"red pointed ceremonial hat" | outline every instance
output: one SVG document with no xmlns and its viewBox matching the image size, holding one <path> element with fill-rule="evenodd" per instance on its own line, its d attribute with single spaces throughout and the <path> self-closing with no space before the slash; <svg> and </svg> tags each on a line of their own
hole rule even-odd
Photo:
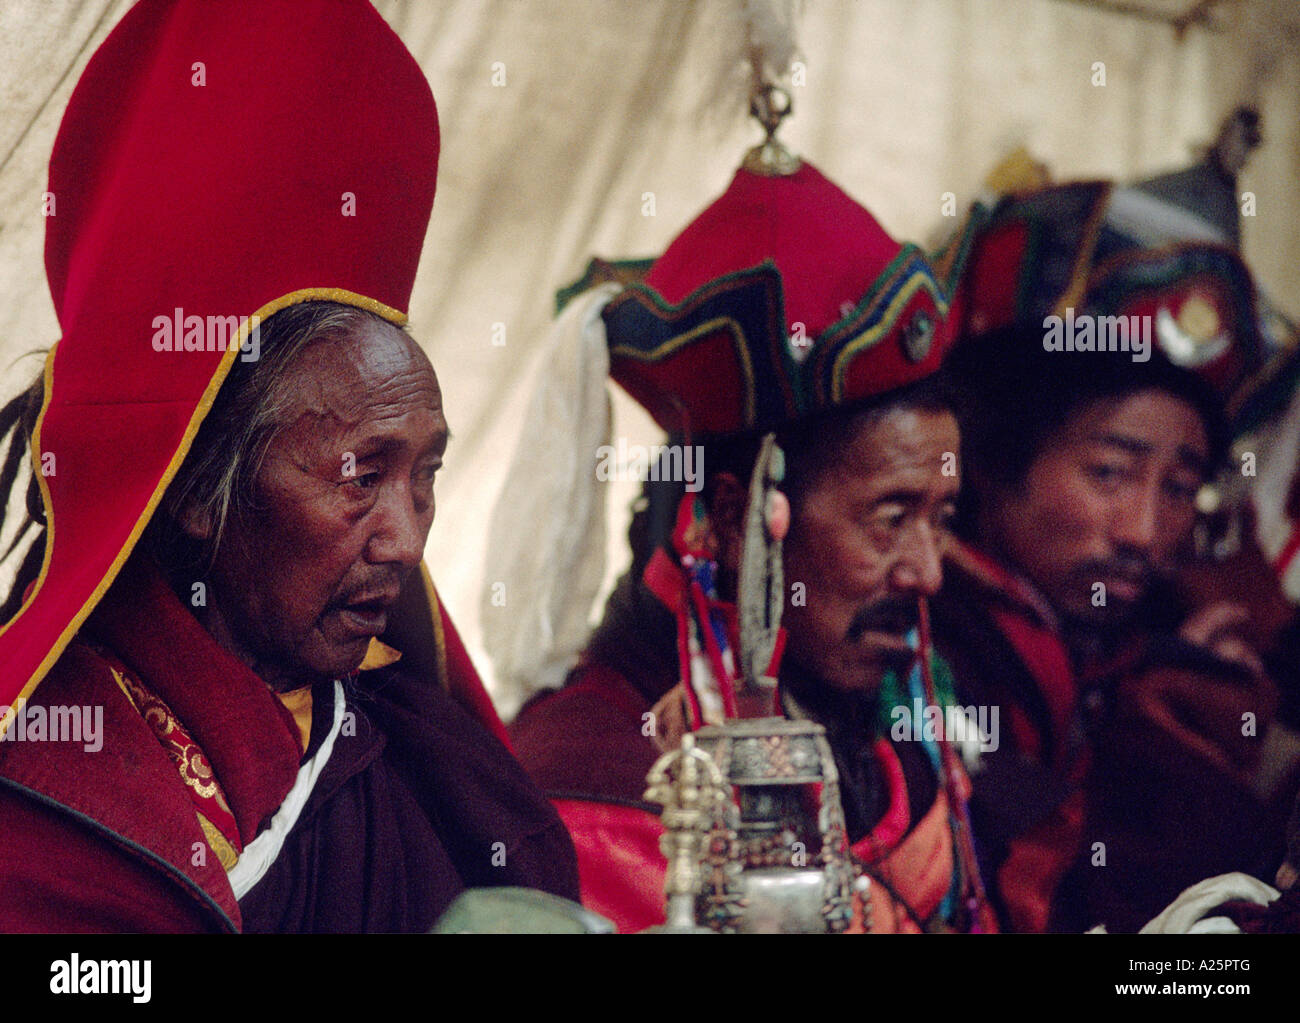
<svg viewBox="0 0 1300 1023">
<path fill-rule="evenodd" d="M 668 430 L 714 434 L 769 429 L 818 411 L 859 401 L 923 378 L 937 369 L 955 337 L 954 292 L 971 238 L 970 229 L 960 230 L 943 250 L 929 259 L 917 246 L 895 242 L 868 211 L 806 161 L 792 174 L 764 174 L 742 167 L 725 193 L 688 226 L 651 268 L 643 283 L 627 287 L 604 310 L 612 376 Z"/>
<path fill-rule="evenodd" d="M 62 335 L 46 365 L 44 406 L 32 444 L 32 462 L 40 478 L 47 532 L 42 572 L 17 615 L 0 630 L 0 707 L 29 696 L 112 582 L 152 514 L 235 359 L 257 356 L 252 327 L 284 306 L 320 298 L 358 306 L 399 324 L 404 321 L 435 190 L 439 137 L 434 100 L 420 67 L 376 11 L 365 0 L 222 0 L 140 0 L 92 57 L 70 101 L 51 158 L 49 181 L 55 213 L 47 219 L 46 268 Z M 240 325 L 233 337 L 213 337 L 213 320 Z M 196 316 L 207 329 L 189 334 Z"/>
</svg>

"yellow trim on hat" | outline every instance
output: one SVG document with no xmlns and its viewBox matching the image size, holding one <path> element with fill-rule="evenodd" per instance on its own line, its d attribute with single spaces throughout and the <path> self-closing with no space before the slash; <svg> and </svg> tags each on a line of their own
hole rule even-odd
<svg viewBox="0 0 1300 1023">
<path fill-rule="evenodd" d="M 755 380 L 753 367 L 744 332 L 740 324 L 732 317 L 717 317 L 699 325 L 691 330 L 673 337 L 647 352 L 625 345 L 615 345 L 610 348 L 610 356 L 620 356 L 643 363 L 656 363 L 702 336 L 713 333 L 721 329 L 727 331 L 732 337 L 740 362 L 745 384 L 743 391 L 745 427 L 753 426 L 756 420 L 755 401 Z"/>
<path fill-rule="evenodd" d="M 186 455 L 252 325 L 287 307 L 313 300 L 337 302 L 369 311 L 398 326 L 406 324 L 407 315 L 374 299 L 341 288 L 320 287 L 295 290 L 264 305 L 241 324 L 236 338 L 232 338 L 193 414 L 185 432 L 163 475 L 120 551 L 90 596 L 69 622 L 0 721 L 0 739 L 4 736 L 15 719 L 18 711 L 57 660 L 113 582 L 151 518 Z M 31 440 L 31 460 L 41 494 L 46 520 L 46 544 L 41 570 L 28 597 L 11 620 L 0 628 L 0 637 L 19 619 L 37 596 L 45 582 L 54 547 L 55 529 L 54 515 L 48 487 L 39 472 L 40 435 L 51 394 L 54 360 L 58 347 L 57 343 L 47 357 L 42 405 Z"/>
<path fill-rule="evenodd" d="M 949 303 L 938 288 L 934 286 L 928 274 L 918 270 L 901 286 L 876 325 L 855 337 L 839 350 L 832 365 L 831 387 L 833 392 L 829 395 L 832 404 L 839 404 L 843 399 L 844 379 L 848 363 L 860 352 L 874 345 L 897 326 L 897 317 L 905 306 L 919 290 L 928 291 L 934 299 L 940 317 L 948 315 Z"/>
<path fill-rule="evenodd" d="M 1064 317 L 1068 308 L 1081 306 L 1086 294 L 1089 278 L 1093 269 L 1093 259 L 1113 191 L 1113 182 L 1104 182 L 1093 207 L 1089 212 L 1083 231 L 1083 239 L 1078 249 L 1067 286 L 1053 308 L 1053 315 Z"/>
</svg>

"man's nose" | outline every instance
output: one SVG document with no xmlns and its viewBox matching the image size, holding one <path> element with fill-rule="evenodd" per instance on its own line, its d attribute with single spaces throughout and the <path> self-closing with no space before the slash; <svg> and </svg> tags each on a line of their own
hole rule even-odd
<svg viewBox="0 0 1300 1023">
<path fill-rule="evenodd" d="M 416 507 L 409 492 L 405 488 L 394 487 L 381 497 L 379 506 L 373 510 L 373 530 L 367 550 L 368 560 L 374 563 L 395 563 L 412 568 L 421 561 L 432 518 L 432 507 L 422 510 Z"/>
<path fill-rule="evenodd" d="M 942 585 L 942 568 L 943 536 L 927 522 L 920 522 L 911 530 L 892 571 L 892 583 L 899 590 L 930 596 L 937 595 Z"/>
<path fill-rule="evenodd" d="M 1111 541 L 1117 547 L 1128 547 L 1149 555 L 1156 544 L 1159 534 L 1159 489 L 1157 485 L 1144 485 L 1133 489 L 1128 500 L 1121 503 L 1115 508 L 1111 516 Z"/>
</svg>

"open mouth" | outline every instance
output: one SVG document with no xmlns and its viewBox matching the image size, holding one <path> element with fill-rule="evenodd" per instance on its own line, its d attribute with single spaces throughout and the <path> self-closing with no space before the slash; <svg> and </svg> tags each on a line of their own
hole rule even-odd
<svg viewBox="0 0 1300 1023">
<path fill-rule="evenodd" d="M 856 618 L 850 627 L 848 637 L 850 642 L 909 650 L 907 636 L 917 625 L 916 605 L 908 604 L 875 609 Z"/>
<path fill-rule="evenodd" d="M 343 615 L 357 631 L 373 635 L 377 635 L 383 631 L 386 626 L 387 615 L 385 610 L 382 606 L 369 604 L 347 605 L 340 609 Z"/>
<path fill-rule="evenodd" d="M 396 600 L 396 594 L 351 600 L 336 607 L 339 615 L 348 631 L 358 636 L 375 636 L 380 634 L 386 629 L 388 612 Z"/>
</svg>

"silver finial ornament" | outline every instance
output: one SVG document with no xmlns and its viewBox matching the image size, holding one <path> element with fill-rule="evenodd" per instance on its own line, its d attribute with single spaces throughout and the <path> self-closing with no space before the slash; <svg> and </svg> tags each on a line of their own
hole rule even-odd
<svg viewBox="0 0 1300 1023">
<path fill-rule="evenodd" d="M 743 164 L 744 169 L 759 175 L 772 177 L 794 175 L 802 165 L 800 158 L 792 153 L 775 137 L 782 121 L 792 111 L 792 101 L 789 91 L 771 82 L 756 83 L 751 99 L 750 113 L 764 128 L 766 139 L 746 154 Z"/>
</svg>

